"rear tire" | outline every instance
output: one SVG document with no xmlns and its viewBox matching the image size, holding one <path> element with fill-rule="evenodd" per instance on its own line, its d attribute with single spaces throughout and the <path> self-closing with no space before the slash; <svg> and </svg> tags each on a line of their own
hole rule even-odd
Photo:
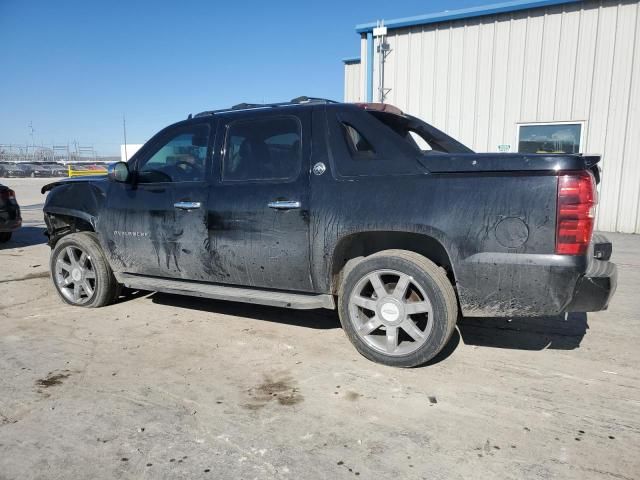
<svg viewBox="0 0 640 480">
<path fill-rule="evenodd" d="M 454 330 L 458 315 L 458 306 L 455 292 L 444 270 L 423 256 L 410 251 L 398 250 L 386 250 L 367 257 L 355 265 L 346 273 L 339 291 L 338 308 L 342 326 L 350 340 L 359 352 L 368 359 L 385 365 L 399 367 L 412 367 L 424 364 L 435 357 L 446 345 Z"/>
<path fill-rule="evenodd" d="M 57 292 L 63 301 L 71 305 L 92 308 L 105 306 L 115 301 L 119 292 L 119 286 L 106 259 L 95 234 L 91 232 L 80 232 L 67 235 L 59 240 L 52 251 L 50 261 L 50 269 L 53 282 Z"/>
<path fill-rule="evenodd" d="M 0 232 L 0 243 L 5 243 L 9 241 L 12 237 L 12 232 Z"/>
</svg>

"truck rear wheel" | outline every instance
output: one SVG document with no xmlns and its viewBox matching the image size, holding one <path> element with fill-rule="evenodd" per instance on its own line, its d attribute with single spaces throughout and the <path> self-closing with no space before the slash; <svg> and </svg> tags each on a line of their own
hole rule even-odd
<svg viewBox="0 0 640 480">
<path fill-rule="evenodd" d="M 94 233 L 88 232 L 80 232 L 67 235 L 59 240 L 52 252 L 50 260 L 50 269 L 54 285 L 62 300 L 70 305 L 86 307 L 100 307 L 110 304 L 116 299 L 118 292 L 118 285 Z"/>
<path fill-rule="evenodd" d="M 413 252 L 401 250 L 386 250 L 367 257 L 348 271 L 340 288 L 338 306 L 341 323 L 350 340 L 361 354 L 372 361 L 395 367 L 413 367 L 426 363 L 437 355 L 448 342 L 455 328 L 458 314 L 458 308 L 455 292 L 444 271 L 426 258 Z"/>
</svg>

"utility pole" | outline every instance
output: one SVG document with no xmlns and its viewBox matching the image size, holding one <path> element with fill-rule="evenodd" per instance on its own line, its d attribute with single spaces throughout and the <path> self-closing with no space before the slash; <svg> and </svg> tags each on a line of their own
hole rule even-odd
<svg viewBox="0 0 640 480">
<path fill-rule="evenodd" d="M 28 127 L 30 132 L 31 145 L 34 146 L 35 146 L 34 141 L 34 129 L 32 123 L 32 121 L 29 121 Z"/>
<path fill-rule="evenodd" d="M 124 161 L 128 161 L 127 146 L 126 127 L 126 122 L 125 115 L 123 112 L 123 124 L 124 144 L 124 149 L 125 157 Z"/>
</svg>

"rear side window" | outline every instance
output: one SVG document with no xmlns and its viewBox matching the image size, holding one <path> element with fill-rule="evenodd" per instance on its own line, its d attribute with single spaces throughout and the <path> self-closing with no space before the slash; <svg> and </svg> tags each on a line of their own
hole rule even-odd
<svg viewBox="0 0 640 480">
<path fill-rule="evenodd" d="M 346 142 L 353 155 L 357 158 L 372 158 L 375 154 L 375 150 L 369 141 L 352 125 L 346 122 L 341 123 Z"/>
<path fill-rule="evenodd" d="M 421 172 L 425 169 L 418 163 L 415 150 L 408 142 L 389 131 L 388 127 L 379 121 L 363 109 L 355 107 L 327 108 L 328 133 L 336 177 L 349 177 L 395 175 L 401 175 Z"/>
<path fill-rule="evenodd" d="M 284 116 L 280 117 L 271 117 L 233 122 L 227 128 L 222 169 L 222 181 L 256 181 L 289 180 L 297 177 L 300 169 L 301 161 L 301 126 L 299 120 L 295 117 Z"/>
<path fill-rule="evenodd" d="M 426 139 L 424 137 L 414 130 L 409 130 L 405 138 L 412 146 L 422 152 L 425 152 L 433 150 Z"/>
<path fill-rule="evenodd" d="M 409 145 L 419 152 L 423 152 L 437 151 L 445 153 L 473 153 L 473 151 L 448 135 L 432 126 L 416 118 L 407 115 L 401 116 L 386 112 L 376 111 L 369 111 L 368 113 L 382 124 L 406 141 Z"/>
</svg>

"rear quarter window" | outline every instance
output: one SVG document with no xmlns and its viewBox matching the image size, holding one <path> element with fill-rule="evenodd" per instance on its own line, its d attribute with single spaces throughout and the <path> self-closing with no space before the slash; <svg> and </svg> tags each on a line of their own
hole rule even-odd
<svg viewBox="0 0 640 480">
<path fill-rule="evenodd" d="M 397 135 L 367 112 L 358 108 L 341 110 L 327 109 L 330 144 L 333 155 L 334 171 L 338 177 L 353 177 L 415 174 L 425 171 L 416 158 L 416 150 L 408 142 Z"/>
</svg>

